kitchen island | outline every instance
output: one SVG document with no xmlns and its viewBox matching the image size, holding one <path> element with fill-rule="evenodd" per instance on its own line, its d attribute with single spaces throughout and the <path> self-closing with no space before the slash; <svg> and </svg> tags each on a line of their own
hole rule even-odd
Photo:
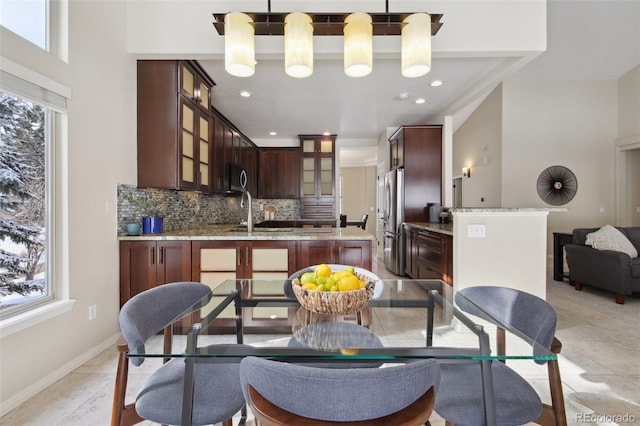
<svg viewBox="0 0 640 426">
<path fill-rule="evenodd" d="M 404 230 L 404 243 L 405 273 L 410 277 L 416 279 L 436 279 L 441 280 L 448 284 L 453 286 L 453 224 L 448 224 L 425 222 L 407 222 L 403 224 Z"/>
<path fill-rule="evenodd" d="M 372 270 L 372 244 L 374 236 L 358 228 L 254 228 L 253 233 L 238 225 L 211 225 L 192 230 L 167 232 L 162 234 L 118 237 L 120 248 L 120 300 L 121 306 L 134 295 L 149 288 L 171 282 L 182 281 L 204 282 L 214 288 L 227 279 L 261 279 L 270 280 L 287 278 L 296 271 L 315 264 L 345 264 Z M 262 312 L 254 310 L 253 315 L 270 317 L 287 316 L 285 312 L 275 313 L 270 310 Z M 265 296 L 281 294 L 282 288 L 269 290 Z"/>
</svg>

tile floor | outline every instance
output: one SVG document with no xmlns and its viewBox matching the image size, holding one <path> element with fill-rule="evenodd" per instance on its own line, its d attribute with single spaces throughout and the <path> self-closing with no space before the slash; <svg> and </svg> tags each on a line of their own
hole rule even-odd
<svg viewBox="0 0 640 426">
<path fill-rule="evenodd" d="M 613 295 L 586 287 L 582 292 L 577 292 L 566 282 L 562 283 L 553 281 L 549 267 L 547 283 L 547 299 L 558 312 L 557 336 L 563 343 L 560 365 L 569 425 L 607 425 L 640 423 L 640 362 L 637 357 L 640 352 L 640 295 L 628 297 L 625 305 L 615 305 Z M 0 419 L 2 426 L 34 425 L 39 426 L 100 426 L 109 424 L 117 355 L 114 348 L 105 351 Z M 548 400 L 546 370 L 526 361 L 513 366 L 538 389 L 543 399 Z M 152 359 L 139 368 L 132 368 L 130 372 L 130 392 L 133 399 L 136 389 L 157 366 Z M 431 422 L 434 426 L 444 425 L 443 421 L 434 413 Z M 391 275 L 381 266 L 377 273 L 383 278 Z"/>
</svg>

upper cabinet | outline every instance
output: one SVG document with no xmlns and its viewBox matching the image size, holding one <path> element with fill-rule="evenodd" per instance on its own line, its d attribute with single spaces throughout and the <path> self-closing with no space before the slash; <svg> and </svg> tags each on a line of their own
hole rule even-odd
<svg viewBox="0 0 640 426">
<path fill-rule="evenodd" d="M 212 108 L 214 126 L 213 135 L 213 150 L 212 193 L 225 194 L 230 190 L 229 185 L 229 164 L 236 165 L 245 170 L 247 178 L 246 189 L 254 196 L 258 190 L 258 148 L 245 136 L 228 120 L 220 113 L 216 110 Z"/>
<path fill-rule="evenodd" d="M 264 148 L 259 151 L 259 179 L 258 198 L 286 199 L 298 199 L 300 195 L 300 148 Z"/>
<path fill-rule="evenodd" d="M 210 95 L 214 82 L 202 71 L 197 63 L 192 61 L 159 60 L 137 62 L 137 114 L 138 186 L 171 189 L 211 191 L 214 125 L 210 111 Z"/>
<path fill-rule="evenodd" d="M 428 205 L 435 203 L 441 204 L 442 192 L 442 125 L 436 125 L 401 126 L 389 139 L 390 147 L 391 169 L 404 167 L 404 213 L 406 222 L 422 222 L 428 220 Z"/>
<path fill-rule="evenodd" d="M 301 219 L 332 219 L 336 218 L 335 159 L 335 135 L 299 135 L 300 143 L 301 167 L 300 191 Z"/>
</svg>

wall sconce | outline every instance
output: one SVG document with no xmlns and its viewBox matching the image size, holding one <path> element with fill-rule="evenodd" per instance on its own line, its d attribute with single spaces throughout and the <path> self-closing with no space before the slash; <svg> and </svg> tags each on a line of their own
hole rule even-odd
<svg viewBox="0 0 640 426">
<path fill-rule="evenodd" d="M 469 167 L 463 167 L 462 170 L 463 176 L 469 178 L 471 177 L 471 168 Z"/>
</svg>

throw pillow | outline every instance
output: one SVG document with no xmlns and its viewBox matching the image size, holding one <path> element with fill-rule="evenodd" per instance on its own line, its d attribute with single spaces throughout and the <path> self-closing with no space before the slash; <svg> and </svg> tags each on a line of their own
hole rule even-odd
<svg viewBox="0 0 640 426">
<path fill-rule="evenodd" d="M 589 245 L 598 250 L 611 250 L 626 253 L 632 258 L 638 257 L 638 252 L 629 240 L 621 231 L 610 225 L 605 225 L 597 231 L 587 235 L 585 244 Z"/>
</svg>

